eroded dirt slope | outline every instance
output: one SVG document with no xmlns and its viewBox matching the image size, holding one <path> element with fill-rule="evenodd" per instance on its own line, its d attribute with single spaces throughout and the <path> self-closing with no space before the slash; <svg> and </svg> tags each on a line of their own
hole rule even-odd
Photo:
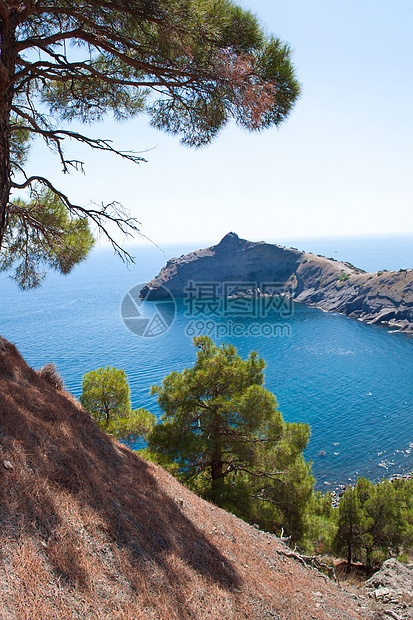
<svg viewBox="0 0 413 620">
<path fill-rule="evenodd" d="M 315 571 L 286 556 L 288 549 L 275 537 L 258 531 L 235 517 L 198 498 L 160 468 L 145 461 L 101 432 L 92 420 L 69 394 L 53 388 L 23 361 L 15 347 L 0 338 L 0 616 L 2 620 L 43 619 L 80 619 L 165 620 L 206 619 L 353 620 L 370 617 L 363 603 L 353 601 L 333 583 Z"/>
</svg>

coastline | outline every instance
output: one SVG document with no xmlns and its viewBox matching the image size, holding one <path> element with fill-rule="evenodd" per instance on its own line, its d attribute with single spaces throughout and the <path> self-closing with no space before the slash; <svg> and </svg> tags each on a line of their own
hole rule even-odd
<svg viewBox="0 0 413 620">
<path fill-rule="evenodd" d="M 213 293 L 226 297 L 226 283 L 251 284 L 259 289 L 269 283 L 277 289 L 277 294 L 289 297 L 310 307 L 315 307 L 328 312 L 337 312 L 370 324 L 381 323 L 407 333 L 413 333 L 413 269 L 384 270 L 368 273 L 350 263 L 264 242 L 253 242 L 240 238 L 234 233 L 228 233 L 217 245 L 195 251 L 177 258 L 169 259 L 158 275 L 141 288 L 140 297 L 148 301 L 159 301 L 166 298 L 166 289 L 175 298 L 185 298 L 189 282 L 218 284 Z"/>
</svg>

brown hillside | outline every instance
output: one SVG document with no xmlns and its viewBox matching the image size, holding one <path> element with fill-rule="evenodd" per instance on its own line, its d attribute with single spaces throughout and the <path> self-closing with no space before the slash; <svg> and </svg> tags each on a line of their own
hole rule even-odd
<svg viewBox="0 0 413 620">
<path fill-rule="evenodd" d="M 101 432 L 92 420 L 69 394 L 53 388 L 23 361 L 14 346 L 0 338 L 0 618 L 24 620 L 118 619 L 123 620 L 216 619 L 349 620 L 369 617 L 366 610 L 358 607 L 335 585 L 315 571 L 286 556 L 287 549 L 275 537 L 259 531 L 192 494 L 162 469 L 145 461 Z"/>
</svg>

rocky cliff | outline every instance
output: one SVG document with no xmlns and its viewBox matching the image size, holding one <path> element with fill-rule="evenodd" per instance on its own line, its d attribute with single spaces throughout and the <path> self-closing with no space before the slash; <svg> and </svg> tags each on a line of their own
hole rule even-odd
<svg viewBox="0 0 413 620">
<path fill-rule="evenodd" d="M 277 290 L 299 302 L 329 311 L 339 312 L 351 317 L 374 323 L 386 323 L 401 330 L 413 332 L 413 269 L 388 272 L 366 273 L 350 264 L 265 242 L 253 242 L 239 238 L 235 233 L 229 233 L 217 245 L 169 260 L 159 274 L 141 290 L 141 297 L 150 300 L 157 300 L 165 297 L 164 285 L 175 297 L 185 297 L 188 282 L 205 283 L 250 283 L 254 294 L 262 294 L 262 284 L 277 283 Z M 225 287 L 220 286 L 219 293 L 225 295 Z"/>
</svg>

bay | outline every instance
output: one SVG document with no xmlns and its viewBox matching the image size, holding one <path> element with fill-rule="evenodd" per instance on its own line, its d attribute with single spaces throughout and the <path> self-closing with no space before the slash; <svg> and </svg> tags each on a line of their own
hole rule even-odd
<svg viewBox="0 0 413 620">
<path fill-rule="evenodd" d="M 69 390 L 76 396 L 80 396 L 83 373 L 104 366 L 124 367 L 129 379 L 134 407 L 146 407 L 156 414 L 160 413 L 155 399 L 149 393 L 150 386 L 161 382 L 164 376 L 173 370 L 180 371 L 194 362 L 196 354 L 190 338 L 195 333 L 209 333 L 217 343 L 232 342 L 244 358 L 253 349 L 266 361 L 266 387 L 275 393 L 285 420 L 310 423 L 313 433 L 305 456 L 312 460 L 318 488 L 324 491 L 354 481 L 359 474 L 373 479 L 413 470 L 413 373 L 412 336 L 401 333 L 390 333 L 386 327 L 366 324 L 342 316 L 295 304 L 289 316 L 273 316 L 261 320 L 254 317 L 242 317 L 243 333 L 237 337 L 229 328 L 228 320 L 218 316 L 208 325 L 208 318 L 186 316 L 188 308 L 178 299 L 175 321 L 165 334 L 157 338 L 142 338 L 129 331 L 122 320 L 120 311 L 122 300 L 130 289 L 153 278 L 169 258 L 198 248 L 199 244 L 182 244 L 163 248 L 163 252 L 154 246 L 140 245 L 132 249 L 137 261 L 129 269 L 106 248 L 97 248 L 88 260 L 66 278 L 51 272 L 39 290 L 21 292 L 5 274 L 0 274 L 0 335 L 15 343 L 29 364 L 37 368 L 52 360 L 56 364 Z M 371 236 L 363 237 L 271 240 L 281 244 L 350 262 L 368 271 L 413 267 L 413 235 Z M 284 327 L 267 335 L 249 328 L 257 324 Z"/>
</svg>

